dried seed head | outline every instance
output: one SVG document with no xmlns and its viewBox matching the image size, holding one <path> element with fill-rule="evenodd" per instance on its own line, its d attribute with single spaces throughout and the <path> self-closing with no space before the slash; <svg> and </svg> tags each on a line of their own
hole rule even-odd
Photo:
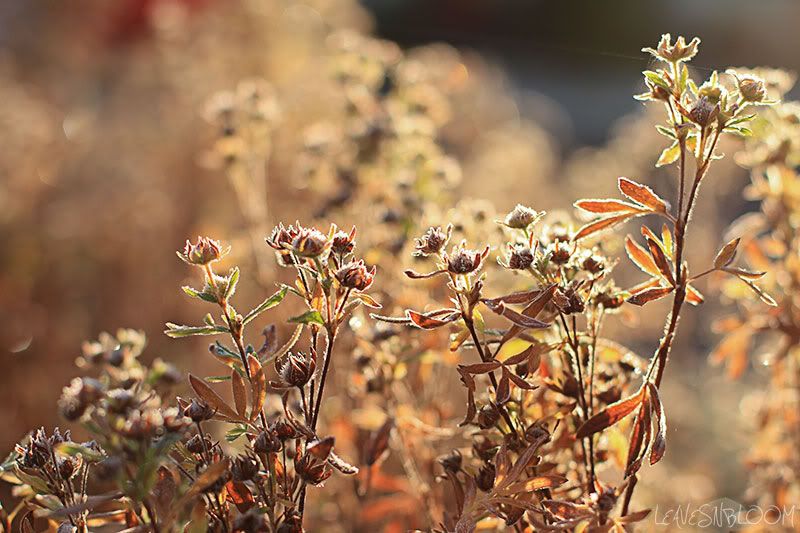
<svg viewBox="0 0 800 533">
<path fill-rule="evenodd" d="M 459 450 L 454 449 L 449 453 L 438 458 L 438 462 L 442 465 L 446 472 L 455 473 L 459 472 L 461 470 L 463 459 L 461 454 Z"/>
<path fill-rule="evenodd" d="M 206 449 L 210 449 L 213 444 L 209 436 L 201 437 L 198 433 L 192 437 L 186 442 L 186 447 L 189 452 L 196 454 L 202 454 Z"/>
<path fill-rule="evenodd" d="M 532 425 L 526 429 L 525 434 L 525 438 L 528 442 L 532 443 L 537 441 L 544 437 L 549 439 L 550 433 L 547 429 L 542 426 L 538 425 Z"/>
<path fill-rule="evenodd" d="M 287 510 L 282 524 L 277 528 L 277 533 L 303 533 L 302 519 L 294 509 Z"/>
<path fill-rule="evenodd" d="M 463 245 L 455 249 L 447 258 L 447 267 L 448 271 L 454 274 L 467 274 L 475 271 L 479 269 L 483 260 L 488 256 L 489 250 L 488 246 L 482 251 L 470 250 L 463 247 Z"/>
<path fill-rule="evenodd" d="M 184 409 L 184 415 L 190 418 L 194 422 L 196 423 L 208 420 L 212 418 L 216 414 L 214 409 L 204 402 L 197 399 L 192 399 L 191 403 Z"/>
<path fill-rule="evenodd" d="M 231 473 L 234 480 L 239 481 L 246 481 L 253 480 L 258 476 L 259 470 L 258 464 L 254 458 L 244 455 L 242 455 L 234 459 L 231 466 Z"/>
<path fill-rule="evenodd" d="M 480 469 L 476 478 L 476 483 L 479 489 L 485 492 L 489 491 L 493 488 L 496 474 L 496 470 L 494 465 L 490 463 L 485 463 Z"/>
<path fill-rule="evenodd" d="M 581 265 L 582 269 L 592 274 L 598 274 L 602 272 L 605 268 L 605 263 L 603 258 L 595 255 L 591 255 L 586 257 L 583 261 Z"/>
<path fill-rule="evenodd" d="M 477 435 L 474 440 L 472 446 L 473 453 L 479 458 L 484 461 L 490 461 L 496 454 L 498 447 L 497 445 L 483 435 Z"/>
<path fill-rule="evenodd" d="M 309 258 L 314 258 L 319 257 L 327 253 L 332 243 L 325 234 L 314 228 L 301 228 L 292 241 L 292 250 L 299 256 Z"/>
<path fill-rule="evenodd" d="M 95 405 L 99 399 L 103 396 L 104 386 L 101 382 L 91 378 L 76 378 L 71 381 L 70 385 L 64 388 L 58 403 L 60 414 L 68 420 L 74 421 L 81 417 L 89 407 Z"/>
<path fill-rule="evenodd" d="M 525 229 L 540 218 L 543 214 L 521 204 L 517 204 L 513 210 L 507 214 L 503 222 L 503 224 L 510 228 L 517 229 Z"/>
<path fill-rule="evenodd" d="M 489 404 L 482 407 L 479 411 L 477 417 L 477 424 L 482 429 L 488 429 L 494 427 L 500 419 L 500 414 L 497 408 L 493 404 Z"/>
<path fill-rule="evenodd" d="M 737 80 L 739 91 L 743 99 L 748 102 L 757 103 L 763 102 L 767 96 L 767 92 L 764 81 L 758 78 L 748 76 L 748 77 L 737 78 Z"/>
<path fill-rule="evenodd" d="M 439 254 L 449 241 L 453 227 L 450 223 L 444 231 L 441 227 L 430 227 L 423 236 L 415 240 L 415 249 L 414 256 L 426 256 Z"/>
<path fill-rule="evenodd" d="M 163 424 L 165 431 L 172 433 L 181 433 L 185 431 L 193 424 L 191 419 L 181 414 L 178 408 L 173 407 L 162 410 Z"/>
<path fill-rule="evenodd" d="M 345 256 L 353 252 L 356 243 L 355 242 L 356 229 L 354 226 L 349 234 L 342 231 L 339 231 L 335 233 L 332 239 L 331 249 L 333 253 L 341 256 Z"/>
<path fill-rule="evenodd" d="M 320 461 L 310 454 L 306 453 L 295 466 L 296 473 L 305 481 L 310 484 L 316 486 L 320 485 L 331 476 L 332 470 L 328 468 L 325 461 Z"/>
<path fill-rule="evenodd" d="M 369 288 L 373 281 L 376 270 L 375 265 L 369 270 L 362 259 L 357 262 L 352 262 L 343 266 L 335 272 L 335 276 L 341 285 L 347 288 L 354 289 L 358 291 L 363 291 Z"/>
<path fill-rule="evenodd" d="M 522 245 L 514 246 L 508 258 L 508 268 L 518 270 L 524 270 L 530 267 L 535 259 L 532 251 L 529 247 Z"/>
<path fill-rule="evenodd" d="M 708 97 L 701 97 L 694 105 L 689 112 L 688 118 L 693 122 L 702 128 L 704 128 L 711 124 L 719 112 L 719 107 L 711 102 Z"/>
<path fill-rule="evenodd" d="M 290 439 L 295 438 L 299 436 L 297 431 L 294 426 L 287 421 L 283 419 L 279 419 L 271 425 L 271 430 L 277 438 L 283 441 Z"/>
<path fill-rule="evenodd" d="M 270 531 L 267 521 L 267 516 L 259 511 L 258 507 L 254 507 L 246 512 L 237 516 L 233 523 L 233 529 L 235 532 L 248 533 L 258 533 Z"/>
<path fill-rule="evenodd" d="M 70 457 L 64 457 L 59 460 L 58 467 L 59 474 L 63 480 L 67 480 L 71 478 L 75 473 L 78 466 L 78 462 L 74 459 Z"/>
<path fill-rule="evenodd" d="M 316 358 L 307 356 L 301 352 L 289 352 L 283 363 L 279 370 L 279 374 L 283 382 L 288 386 L 302 388 L 312 378 L 316 368 Z"/>
<path fill-rule="evenodd" d="M 193 244 L 187 239 L 183 252 L 177 252 L 178 256 L 185 262 L 189 264 L 203 266 L 209 264 L 222 258 L 229 252 L 230 248 L 223 249 L 218 241 L 206 237 L 198 236 L 197 243 Z"/>
<path fill-rule="evenodd" d="M 117 414 L 123 414 L 136 405 L 136 397 L 134 393 L 127 389 L 113 389 L 106 394 L 106 403 L 108 411 Z"/>
<path fill-rule="evenodd" d="M 257 453 L 265 454 L 270 453 L 276 453 L 282 450 L 283 444 L 276 434 L 271 431 L 262 431 L 253 442 L 253 450 Z"/>
<path fill-rule="evenodd" d="M 572 255 L 573 251 L 568 244 L 556 241 L 552 247 L 551 258 L 552 262 L 558 265 L 563 265 L 569 262 Z"/>
</svg>

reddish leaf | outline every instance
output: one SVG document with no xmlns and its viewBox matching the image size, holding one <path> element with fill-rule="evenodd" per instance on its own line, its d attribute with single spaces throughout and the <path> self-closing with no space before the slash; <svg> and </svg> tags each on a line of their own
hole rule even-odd
<svg viewBox="0 0 800 533">
<path fill-rule="evenodd" d="M 640 213 L 642 210 L 639 206 L 615 199 L 583 199 L 574 203 L 575 207 L 591 213 L 599 213 L 603 214 L 610 213 Z"/>
<path fill-rule="evenodd" d="M 503 405 L 509 401 L 511 392 L 510 389 L 509 377 L 509 373 L 507 369 L 503 367 L 502 375 L 499 381 L 496 391 L 496 401 L 499 405 Z"/>
<path fill-rule="evenodd" d="M 335 441 L 334 436 L 330 436 L 314 441 L 308 444 L 306 451 L 318 459 L 323 461 L 327 459 L 333 448 Z"/>
<path fill-rule="evenodd" d="M 388 448 L 391 431 L 394 426 L 394 418 L 388 417 L 382 426 L 372 435 L 365 448 L 365 463 L 369 466 L 373 466 Z"/>
<path fill-rule="evenodd" d="M 254 420 L 261 412 L 266 400 L 266 376 L 259 360 L 250 353 L 247 359 L 250 370 L 251 380 L 251 396 L 253 404 L 250 416 L 250 420 Z"/>
<path fill-rule="evenodd" d="M 612 404 L 593 416 L 582 425 L 581 425 L 576 434 L 576 438 L 581 439 L 587 437 L 603 430 L 615 424 L 632 412 L 635 408 L 641 404 L 643 397 L 643 388 L 640 388 L 635 394 Z"/>
<path fill-rule="evenodd" d="M 463 371 L 469 374 L 477 375 L 480 374 L 485 374 L 494 370 L 495 370 L 501 366 L 501 363 L 498 361 L 490 361 L 468 365 L 459 365 L 459 371 Z"/>
<path fill-rule="evenodd" d="M 428 273 L 422 274 L 410 269 L 404 271 L 406 276 L 412 279 L 424 279 L 433 277 L 437 275 L 442 274 L 446 272 L 445 268 Z"/>
<path fill-rule="evenodd" d="M 494 306 L 487 305 L 488 308 L 495 313 L 502 316 L 510 321 L 514 324 L 523 328 L 529 328 L 540 329 L 549 327 L 551 325 L 526 315 L 517 312 L 507 307 L 501 302 Z"/>
<path fill-rule="evenodd" d="M 626 300 L 627 302 L 635 305 L 642 306 L 647 303 L 661 298 L 673 292 L 674 288 L 672 287 L 655 287 L 643 290 L 633 295 Z"/>
<path fill-rule="evenodd" d="M 656 212 L 666 213 L 667 209 L 667 202 L 657 195 L 648 187 L 623 177 L 619 177 L 618 186 L 623 195 L 636 202 Z"/>
<path fill-rule="evenodd" d="M 244 513 L 248 511 L 255 503 L 254 498 L 250 491 L 244 483 L 240 481 L 232 481 L 227 482 L 226 487 L 227 499 L 236 506 L 239 512 Z"/>
<path fill-rule="evenodd" d="M 518 387 L 525 390 L 533 390 L 537 388 L 537 386 L 531 384 L 526 381 L 522 378 L 510 371 L 509 370 L 508 375 L 509 379 Z"/>
<path fill-rule="evenodd" d="M 574 235 L 573 240 L 576 241 L 596 233 L 610 228 L 615 225 L 624 221 L 631 217 L 634 213 L 627 213 L 625 214 L 603 218 L 593 221 L 585 225 Z"/>
<path fill-rule="evenodd" d="M 664 253 L 661 244 L 657 241 L 649 237 L 648 236 L 647 241 L 649 250 L 654 262 L 661 274 L 671 285 L 675 284 L 674 276 L 673 276 L 671 263 Z"/>
<path fill-rule="evenodd" d="M 651 408 L 649 400 L 645 399 L 642 403 L 636 418 L 631 436 L 626 464 L 625 477 L 629 477 L 635 474 L 641 467 L 646 451 L 650 444 L 651 436 Z"/>
<path fill-rule="evenodd" d="M 426 330 L 435 329 L 446 325 L 454 321 L 460 317 L 460 314 L 451 310 L 449 315 L 447 315 L 442 319 L 435 318 L 434 315 L 442 312 L 437 312 L 429 314 L 423 314 L 407 309 L 406 314 L 413 324 L 418 327 Z"/>
</svg>

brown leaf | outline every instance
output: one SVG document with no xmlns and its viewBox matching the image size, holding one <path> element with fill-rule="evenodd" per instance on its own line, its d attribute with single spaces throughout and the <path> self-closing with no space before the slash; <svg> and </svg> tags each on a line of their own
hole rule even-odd
<svg viewBox="0 0 800 533">
<path fill-rule="evenodd" d="M 634 215 L 630 213 L 620 215 L 607 217 L 596 220 L 589 223 L 580 228 L 573 238 L 576 241 L 589 236 L 600 231 L 608 229 L 615 225 L 624 221 Z"/>
<path fill-rule="evenodd" d="M 639 522 L 643 520 L 651 513 L 651 509 L 647 509 L 639 511 L 630 512 L 626 515 L 622 517 L 616 518 L 616 522 L 623 524 L 629 524 Z"/>
<path fill-rule="evenodd" d="M 524 328 L 542 329 L 551 326 L 549 324 L 513 310 L 507 307 L 501 302 L 493 306 L 487 305 L 487 307 L 493 312 L 507 319 L 517 326 Z"/>
<path fill-rule="evenodd" d="M 517 354 L 507 358 L 503 362 L 503 364 L 511 366 L 516 365 L 524 361 L 528 360 L 538 345 L 532 344 Z"/>
<path fill-rule="evenodd" d="M 625 474 L 626 478 L 631 476 L 638 472 L 641 467 L 644 456 L 650 444 L 651 436 L 651 405 L 647 398 L 641 404 L 641 405 L 634 424 L 627 456 Z"/>
<path fill-rule="evenodd" d="M 615 199 L 584 199 L 575 202 L 574 206 L 582 210 L 592 213 L 638 213 L 643 211 L 639 206 Z"/>
<path fill-rule="evenodd" d="M 251 382 L 251 395 L 253 404 L 249 419 L 253 420 L 260 415 L 265 402 L 267 389 L 266 386 L 266 375 L 259 360 L 251 354 L 247 359 L 250 370 Z"/>
<path fill-rule="evenodd" d="M 410 269 L 404 271 L 406 276 L 412 279 L 424 279 L 433 277 L 440 274 L 446 273 L 446 270 L 444 269 L 437 270 L 429 273 L 422 274 Z"/>
<path fill-rule="evenodd" d="M 533 390 L 539 387 L 529 383 L 522 378 L 515 374 L 511 371 L 508 371 L 508 377 L 516 386 L 525 390 Z"/>
<path fill-rule="evenodd" d="M 641 291 L 633 295 L 626 300 L 629 303 L 636 305 L 641 306 L 651 301 L 659 299 L 673 292 L 674 288 L 672 287 L 653 287 Z"/>
<path fill-rule="evenodd" d="M 407 309 L 406 314 L 413 324 L 419 328 L 428 330 L 438 328 L 446 325 L 460 318 L 460 314 L 452 310 L 442 310 L 428 314 L 423 314 Z M 442 314 L 441 311 L 447 311 L 451 313 L 442 319 L 435 318 L 433 315 L 437 313 Z"/>
<path fill-rule="evenodd" d="M 511 393 L 510 389 L 509 374 L 508 370 L 504 367 L 503 368 L 502 375 L 499 381 L 496 391 L 496 401 L 499 405 L 503 405 L 509 401 Z"/>
<path fill-rule="evenodd" d="M 544 291 L 539 289 L 535 289 L 531 290 L 512 293 L 507 295 L 489 299 L 483 299 L 482 301 L 488 305 L 495 305 L 499 303 L 512 304 L 526 304 L 537 298 Z"/>
<path fill-rule="evenodd" d="M 579 428 L 576 434 L 576 439 L 581 439 L 587 437 L 603 430 L 615 424 L 624 418 L 634 410 L 642 402 L 644 389 L 640 388 L 635 394 L 612 404 L 590 418 Z"/>
<path fill-rule="evenodd" d="M 189 373 L 190 385 L 198 396 L 219 414 L 224 416 L 232 420 L 238 421 L 242 419 L 205 381 Z"/>
<path fill-rule="evenodd" d="M 647 242 L 650 253 L 657 267 L 661 274 L 671 285 L 675 284 L 674 276 L 673 276 L 671 263 L 664 253 L 661 244 L 657 241 L 649 237 L 648 236 Z"/>
<path fill-rule="evenodd" d="M 651 402 L 653 406 L 654 414 L 654 422 L 656 426 L 656 430 L 650 453 L 650 464 L 654 465 L 660 461 L 664 454 L 666 449 L 666 433 L 667 429 L 666 422 L 666 416 L 657 389 L 654 384 L 648 381 L 647 385 Z"/>
<path fill-rule="evenodd" d="M 741 239 L 737 238 L 730 241 L 721 248 L 714 259 L 713 263 L 714 267 L 718 269 L 729 266 L 733 261 L 735 257 L 737 249 Z"/>
<path fill-rule="evenodd" d="M 365 448 L 365 456 L 364 461 L 369 466 L 373 466 L 388 448 L 391 431 L 394 426 L 394 419 L 388 416 L 383 425 L 372 435 Z"/>
<path fill-rule="evenodd" d="M 485 374 L 492 371 L 496 369 L 503 365 L 498 361 L 490 361 L 468 365 L 459 365 L 459 371 L 464 370 L 463 371 L 474 375 Z"/>
<path fill-rule="evenodd" d="M 247 394 L 244 381 L 239 372 L 234 369 L 231 374 L 231 381 L 232 393 L 236 410 L 240 417 L 244 418 L 246 417 L 247 403 Z"/>
<path fill-rule="evenodd" d="M 188 491 L 182 497 L 181 502 L 184 504 L 201 493 L 216 482 L 220 477 L 228 471 L 228 459 L 224 458 L 217 462 L 213 463 L 195 479 Z M 179 503 L 176 508 L 183 507 Z"/>
<path fill-rule="evenodd" d="M 522 314 L 528 317 L 534 318 L 539 315 L 546 305 L 551 301 L 556 288 L 556 284 L 552 284 L 541 291 L 541 293 L 523 309 Z M 525 329 L 517 325 L 513 325 L 503 336 L 500 342 L 501 346 L 524 330 Z"/>
<path fill-rule="evenodd" d="M 333 448 L 336 439 L 332 436 L 329 436 L 322 439 L 316 440 L 308 444 L 306 451 L 321 461 L 327 460 L 327 459 Z"/>
<path fill-rule="evenodd" d="M 667 202 L 657 195 L 648 187 L 623 177 L 619 177 L 618 186 L 623 195 L 636 202 L 656 212 L 666 213 L 668 207 Z"/>
<path fill-rule="evenodd" d="M 653 276 L 660 276 L 659 270 L 652 258 L 644 248 L 633 240 L 631 236 L 626 236 L 625 243 L 625 249 L 630 259 L 644 272 Z"/>
</svg>

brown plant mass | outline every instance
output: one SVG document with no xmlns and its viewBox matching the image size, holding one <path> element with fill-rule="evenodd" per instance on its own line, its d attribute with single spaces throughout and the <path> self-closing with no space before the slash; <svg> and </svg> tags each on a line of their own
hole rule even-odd
<svg viewBox="0 0 800 533">
<path fill-rule="evenodd" d="M 800 225 L 800 106 L 780 100 L 788 89 L 786 75 L 778 71 L 736 69 L 695 82 L 687 65 L 699 51 L 700 40 L 664 37 L 650 52 L 658 68 L 643 72 L 646 92 L 635 97 L 664 112 L 656 128 L 668 145 L 649 162 L 673 170 L 675 187 L 667 194 L 631 178 L 619 177 L 615 197 L 577 200 L 575 217 L 519 205 L 502 215 L 485 199 L 451 202 L 463 177 L 460 158 L 447 149 L 454 101 L 469 91 L 461 58 L 441 51 L 407 55 L 392 43 L 333 28 L 325 35 L 327 88 L 339 106 L 323 121 L 291 126 L 303 139 L 275 164 L 276 147 L 287 147 L 280 134 L 299 103 L 267 81 L 250 79 L 211 97 L 203 114 L 217 134 L 202 162 L 224 173 L 233 190 L 242 229 L 229 246 L 203 235 L 176 253 L 195 277 L 183 290 L 206 315 L 189 325 L 167 322 L 168 338 L 215 337 L 207 350 L 217 369 L 213 375 L 184 375 L 166 360 L 144 358 L 145 334 L 127 328 L 85 344 L 76 365 L 85 373 L 64 387 L 57 411 L 76 431 L 37 429 L 21 440 L 0 468 L 19 503 L 0 512 L 0 528 L 33 531 L 44 523 L 53 531 L 320 532 L 338 522 L 353 531 L 632 531 L 652 513 L 636 503 L 636 487 L 668 453 L 670 404 L 661 397 L 681 319 L 707 300 L 698 287 L 707 278 L 717 279 L 724 295 L 735 299 L 738 313 L 717 323 L 725 336 L 710 356 L 738 379 L 748 367 L 750 345 L 763 342 L 771 387 L 747 400 L 757 406 L 753 452 L 747 460 L 754 501 L 784 507 L 800 497 L 797 444 L 800 440 L 800 312 L 798 308 Z M 752 170 L 752 182 L 745 192 L 761 209 L 734 222 L 709 265 L 689 258 L 702 185 L 712 179 L 724 137 L 746 137 L 736 161 Z M 267 229 L 270 170 L 289 165 L 301 189 L 284 202 L 307 220 Z M 642 357 L 629 349 L 614 324 L 638 318 L 664 325 L 661 336 L 648 339 L 653 353 Z M 622 252 L 647 278 L 631 285 L 616 273 Z M 639 308 L 661 299 L 670 303 L 662 317 Z M 648 220 L 633 236 L 622 233 L 635 219 Z"/>
</svg>

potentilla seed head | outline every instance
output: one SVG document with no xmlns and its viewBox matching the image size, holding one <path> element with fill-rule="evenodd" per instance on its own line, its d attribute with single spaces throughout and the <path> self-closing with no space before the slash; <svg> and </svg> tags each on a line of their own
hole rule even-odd
<svg viewBox="0 0 800 533">
<path fill-rule="evenodd" d="M 542 216 L 541 214 L 534 210 L 518 203 L 513 210 L 507 214 L 504 220 L 504 224 L 510 228 L 517 229 L 525 229 Z"/>
<path fill-rule="evenodd" d="M 415 256 L 425 256 L 434 255 L 440 253 L 449 241 L 453 227 L 452 225 L 448 225 L 445 231 L 440 227 L 430 227 L 423 236 L 415 240 Z"/>
<path fill-rule="evenodd" d="M 526 246 L 518 246 L 513 247 L 508 259 L 508 267 L 517 270 L 524 270 L 530 267 L 535 259 L 532 250 Z"/>
</svg>

